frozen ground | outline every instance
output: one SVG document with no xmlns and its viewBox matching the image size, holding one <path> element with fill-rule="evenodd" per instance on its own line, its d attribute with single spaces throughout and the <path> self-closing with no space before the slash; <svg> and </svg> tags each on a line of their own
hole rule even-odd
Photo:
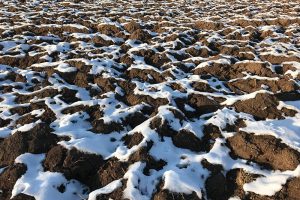
<svg viewBox="0 0 300 200">
<path fill-rule="evenodd" d="M 0 1 L 0 200 L 103 200 L 107 199 L 154 200 L 244 199 L 267 200 L 300 199 L 300 97 L 299 89 L 300 71 L 300 1 L 216 1 L 194 1 L 190 4 L 178 1 L 117 1 L 77 1 Z"/>
</svg>

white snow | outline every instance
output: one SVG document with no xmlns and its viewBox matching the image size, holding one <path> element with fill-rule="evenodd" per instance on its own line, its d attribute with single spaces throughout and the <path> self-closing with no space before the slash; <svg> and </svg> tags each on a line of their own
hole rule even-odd
<svg viewBox="0 0 300 200">
<path fill-rule="evenodd" d="M 293 171 L 286 171 L 284 172 L 276 171 L 266 177 L 260 177 L 255 180 L 255 181 L 248 183 L 244 184 L 243 189 L 247 192 L 253 192 L 257 194 L 269 196 L 275 195 L 274 194 L 282 189 L 282 185 L 286 183 L 287 179 L 294 177 L 300 176 L 300 165 Z"/>
<path fill-rule="evenodd" d="M 23 163 L 27 165 L 27 170 L 25 174 L 21 178 L 17 180 L 12 192 L 12 197 L 16 196 L 17 194 L 22 193 L 35 197 L 35 199 L 40 200 L 52 200 L 56 199 L 59 200 L 70 199 L 77 200 L 81 200 L 86 197 L 86 194 L 82 194 L 83 186 L 78 181 L 74 180 L 67 180 L 61 173 L 45 171 L 44 173 L 41 162 L 44 160 L 45 156 L 44 154 L 35 154 L 25 153 L 16 158 L 15 163 Z M 65 185 L 65 191 L 62 193 L 58 191 L 58 186 Z"/>
<path fill-rule="evenodd" d="M 104 187 L 99 189 L 95 190 L 89 194 L 88 200 L 96 200 L 97 195 L 104 194 L 108 194 L 112 192 L 118 188 L 122 186 L 121 180 L 115 180 Z"/>
</svg>

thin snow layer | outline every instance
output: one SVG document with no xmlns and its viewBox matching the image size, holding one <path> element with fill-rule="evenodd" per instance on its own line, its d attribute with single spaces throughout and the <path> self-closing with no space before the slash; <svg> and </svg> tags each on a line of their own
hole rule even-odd
<svg viewBox="0 0 300 200">
<path fill-rule="evenodd" d="M 271 93 L 271 92 L 264 90 L 260 90 L 258 91 L 257 91 L 247 94 L 236 96 L 227 96 L 227 98 L 223 103 L 222 101 L 222 105 L 232 105 L 238 101 L 241 101 L 250 99 L 255 98 L 257 94 L 262 93 Z"/>
<path fill-rule="evenodd" d="M 281 190 L 283 184 L 285 184 L 288 179 L 294 177 L 298 177 L 300 174 L 300 165 L 293 171 L 278 171 L 280 170 L 274 171 L 263 170 L 255 164 L 246 164 L 246 160 L 234 160 L 225 156 L 230 152 L 228 148 L 224 147 L 224 144 L 222 144 L 222 140 L 218 140 L 211 151 L 211 155 L 207 155 L 206 159 L 210 162 L 217 164 L 222 164 L 225 169 L 243 168 L 246 172 L 258 174 L 264 176 L 258 178 L 254 181 L 243 185 L 243 189 L 247 192 L 253 192 L 257 194 L 269 196 L 273 195 L 277 192 Z"/>
<path fill-rule="evenodd" d="M 115 180 L 104 187 L 99 189 L 95 190 L 89 194 L 88 199 L 89 200 L 96 200 L 97 195 L 104 194 L 108 194 L 112 192 L 118 188 L 122 186 L 122 184 L 121 180 Z"/>
<path fill-rule="evenodd" d="M 296 149 L 300 150 L 300 137 L 299 133 L 300 127 L 300 117 L 298 114 L 296 117 L 283 119 L 284 120 L 277 120 L 259 121 L 260 122 L 247 121 L 246 124 L 248 125 L 240 130 L 251 133 L 254 133 L 258 135 L 263 134 L 267 134 L 272 135 L 280 139 L 285 143 Z"/>
<path fill-rule="evenodd" d="M 295 61 L 293 62 L 285 62 L 282 64 L 287 64 L 292 66 L 294 69 L 295 70 L 287 70 L 285 73 L 285 74 L 290 75 L 294 78 L 295 78 L 299 75 L 300 71 L 300 62 L 295 62 Z"/>
<path fill-rule="evenodd" d="M 47 52 L 49 54 L 56 52 L 64 52 L 70 49 L 70 44 L 66 42 L 59 42 L 58 44 L 54 45 L 48 45 L 44 46 L 44 48 Z"/>
<path fill-rule="evenodd" d="M 2 128 L 0 128 L 0 138 L 5 138 L 11 135 L 11 129 L 10 129 L 6 127 Z"/>
<path fill-rule="evenodd" d="M 75 72 L 78 70 L 74 67 L 71 67 L 67 64 L 65 63 L 61 63 L 63 64 L 59 64 L 55 69 L 61 72 Z"/>
<path fill-rule="evenodd" d="M 197 169 L 196 173 L 191 167 L 190 169 L 184 168 L 185 169 L 173 171 L 175 170 L 172 170 L 166 171 L 163 176 L 164 182 L 164 189 L 168 189 L 173 192 L 190 194 L 194 191 L 196 191 L 198 197 L 202 199 L 202 195 L 201 188 L 203 188 L 204 184 L 199 184 L 199 178 L 200 180 L 202 175 L 203 177 L 204 172 L 200 170 L 199 172 Z"/>
<path fill-rule="evenodd" d="M 292 177 L 295 177 L 300 176 L 300 165 L 293 171 L 286 171 L 284 172 L 276 171 L 271 174 L 268 175 L 268 177 L 260 177 L 255 180 L 255 181 L 248 183 L 244 184 L 243 189 L 247 192 L 253 192 L 257 194 L 263 195 L 270 196 L 274 195 L 277 192 L 281 190 L 283 184 L 285 184 L 288 179 Z"/>
<path fill-rule="evenodd" d="M 161 141 L 156 132 L 149 127 L 149 123 L 155 116 L 154 116 L 129 132 L 128 134 L 139 132 L 143 134 L 145 138 L 143 140 L 139 145 L 129 149 L 125 146 L 121 146 L 117 148 L 114 156 L 121 160 L 125 160 L 129 158 L 130 154 L 140 147 L 146 145 L 146 141 L 153 141 L 154 143 L 149 153 L 157 160 L 161 159 L 167 162 L 167 164 L 161 171 L 151 170 L 150 176 L 147 176 L 142 173 L 142 170 L 145 166 L 145 164 L 139 162 L 132 165 L 124 177 L 128 179 L 127 186 L 124 192 L 124 197 L 135 200 L 144 199 L 150 199 L 153 192 L 155 191 L 159 178 L 162 177 L 164 181 L 164 188 L 168 189 L 173 192 L 180 193 L 191 193 L 195 190 L 200 199 L 202 196 L 201 188 L 203 188 L 205 179 L 209 174 L 207 170 L 202 168 L 199 164 L 203 157 L 197 159 L 197 154 L 185 149 L 176 148 L 173 144 L 170 138 L 164 138 L 164 141 Z M 183 126 L 181 126 L 179 121 L 174 116 L 172 112 L 170 112 L 170 106 L 161 106 L 157 115 L 168 121 L 172 121 L 171 126 L 174 130 L 178 130 L 184 127 L 190 128 L 191 131 L 200 133 L 202 132 L 198 125 L 203 123 L 201 119 L 190 123 L 185 122 Z M 176 184 L 171 184 L 172 180 L 176 179 L 176 177 L 181 177 L 176 182 Z M 183 160 L 181 156 L 190 157 L 192 160 Z M 199 135 L 200 138 L 203 135 Z M 140 189 L 136 189 L 137 186 Z"/>
<path fill-rule="evenodd" d="M 0 168 L 0 174 L 4 171 L 6 167 L 2 167 L 4 168 Z"/>
<path fill-rule="evenodd" d="M 27 170 L 25 174 L 17 181 L 13 189 L 12 193 L 12 197 L 22 193 L 35 197 L 35 199 L 40 200 L 52 200 L 56 199 L 59 200 L 72 199 L 77 200 L 81 200 L 87 196 L 84 190 L 84 186 L 76 180 L 68 180 L 60 173 L 55 172 L 43 171 L 42 162 L 46 156 L 43 154 L 35 154 L 25 153 L 16 158 L 15 163 L 23 163 L 27 166 Z M 57 188 L 61 186 L 65 186 L 65 192 L 61 193 Z"/>
<path fill-rule="evenodd" d="M 146 178 L 144 174 L 143 175 L 142 170 L 145 166 L 145 164 L 140 162 L 138 162 L 130 166 L 129 170 L 127 172 L 123 177 L 128 179 L 127 183 L 126 188 L 124 191 L 123 197 L 125 198 L 137 200 L 139 199 L 141 200 L 145 200 L 149 199 L 149 194 L 153 193 L 153 184 L 149 184 L 152 183 L 148 181 L 153 180 L 151 176 L 149 179 L 144 179 Z M 138 181 L 141 180 L 141 182 Z M 143 191 L 143 193 L 140 192 Z"/>
</svg>

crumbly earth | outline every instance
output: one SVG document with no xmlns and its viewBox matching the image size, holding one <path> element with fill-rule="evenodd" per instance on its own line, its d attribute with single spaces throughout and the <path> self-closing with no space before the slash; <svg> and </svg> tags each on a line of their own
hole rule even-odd
<svg viewBox="0 0 300 200">
<path fill-rule="evenodd" d="M 20 0 L 16 1 L 0 1 L 0 200 L 31 200 L 96 200 L 111 199 L 150 200 L 221 199 L 281 200 L 288 199 L 295 200 L 300 198 L 300 5 L 300 0 L 249 1 L 245 0 L 196 0 L 187 2 L 171 0 L 143 1 L 128 0 L 104 1 L 71 1 Z"/>
</svg>

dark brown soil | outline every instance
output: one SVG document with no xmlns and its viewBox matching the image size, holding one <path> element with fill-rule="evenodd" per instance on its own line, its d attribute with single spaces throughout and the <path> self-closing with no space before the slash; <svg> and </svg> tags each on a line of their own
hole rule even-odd
<svg viewBox="0 0 300 200">
<path fill-rule="evenodd" d="M 239 101 L 238 101 L 232 105 L 235 107 L 236 111 L 241 112 L 248 113 L 252 115 L 257 119 L 261 120 L 266 119 L 283 119 L 285 113 L 282 111 L 277 109 L 278 103 L 279 105 L 277 98 L 273 95 L 265 93 L 259 93 L 257 94 L 256 94 L 255 98 Z"/>
<path fill-rule="evenodd" d="M 80 181 L 88 186 L 92 189 L 95 189 L 96 187 L 93 182 L 94 177 L 98 170 L 101 165 L 103 165 L 103 161 L 102 157 L 98 155 L 85 153 L 78 150 L 74 148 L 70 150 L 68 150 L 59 145 L 52 147 L 48 153 L 47 152 L 46 158 L 44 162 L 44 169 L 55 172 L 60 172 L 64 174 L 66 178 L 71 179 L 76 179 Z"/>
<path fill-rule="evenodd" d="M 101 166 L 96 174 L 93 174 L 94 178 L 94 185 L 98 188 L 100 188 L 110 183 L 115 180 L 117 180 L 123 177 L 127 170 L 128 166 L 128 164 L 124 162 L 121 162 L 114 158 L 109 159 L 111 160 L 106 161 L 104 165 Z"/>
<path fill-rule="evenodd" d="M 33 153 L 45 153 L 53 146 L 58 142 L 58 137 L 50 132 L 52 131 L 47 124 L 43 123 L 39 123 L 34 127 L 30 130 L 26 132 L 17 132 L 13 134 L 13 135 L 9 137 L 4 139 L 0 144 L 0 166 L 6 166 L 14 163 L 15 158 L 22 154 L 26 152 Z"/>
<path fill-rule="evenodd" d="M 126 135 L 121 139 L 123 140 L 125 145 L 129 148 L 133 148 L 132 147 L 139 144 L 143 139 L 144 138 L 142 134 L 137 132 L 137 133 L 132 134 L 134 135 Z"/>
<path fill-rule="evenodd" d="M 14 164 L 10 165 L 6 168 L 4 170 L 0 175 L 0 188 L 1 192 L 0 195 L 0 199 L 6 200 L 10 199 L 12 190 L 14 186 L 16 181 L 25 173 L 27 169 L 26 165 L 22 164 Z M 17 199 L 19 198 L 14 197 Z"/>
<path fill-rule="evenodd" d="M 193 94 L 191 95 L 189 95 L 187 100 L 188 104 L 192 106 L 192 107 L 196 109 L 197 115 L 200 115 L 208 113 L 213 112 L 219 109 L 220 107 L 219 103 L 212 98 L 213 97 L 208 97 L 203 95 L 199 95 Z"/>
<path fill-rule="evenodd" d="M 203 150 L 202 143 L 202 141 L 196 136 L 192 133 L 185 129 L 184 129 L 180 131 L 173 137 L 172 138 L 173 144 L 177 147 L 186 149 L 190 149 L 190 150 L 198 152 L 202 150 Z"/>
<path fill-rule="evenodd" d="M 274 137 L 269 135 L 256 135 L 240 132 L 235 135 L 227 140 L 229 146 L 232 152 L 232 157 L 238 157 L 258 163 L 266 167 L 271 168 L 275 170 L 294 170 L 299 164 L 300 153 L 295 150 L 291 148 Z"/>
</svg>

